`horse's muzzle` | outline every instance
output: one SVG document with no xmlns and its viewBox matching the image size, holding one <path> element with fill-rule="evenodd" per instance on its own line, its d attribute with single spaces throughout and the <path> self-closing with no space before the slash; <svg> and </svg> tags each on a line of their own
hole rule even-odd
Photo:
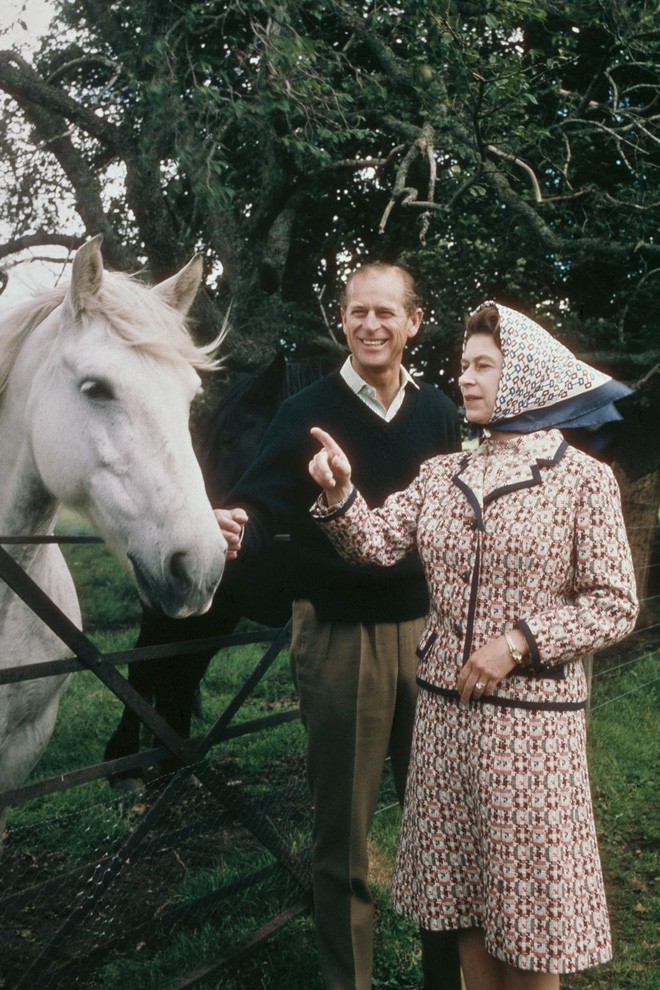
<svg viewBox="0 0 660 990">
<path fill-rule="evenodd" d="M 128 554 L 139 595 L 145 604 L 150 608 L 175 618 L 182 618 L 206 612 L 210 607 L 213 597 L 224 571 L 225 556 L 217 558 L 207 574 L 200 575 L 198 563 L 187 551 L 178 551 L 171 554 L 156 574 L 145 566 L 135 554 Z"/>
</svg>

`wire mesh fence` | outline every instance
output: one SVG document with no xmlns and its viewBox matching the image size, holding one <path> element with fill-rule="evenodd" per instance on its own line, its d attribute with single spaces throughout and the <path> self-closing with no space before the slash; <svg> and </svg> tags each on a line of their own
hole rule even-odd
<svg viewBox="0 0 660 990">
<path fill-rule="evenodd" d="M 4 933 L 0 977 L 2 988 L 102 986 L 105 961 L 112 952 L 140 951 L 161 958 L 177 956 L 173 948 L 181 941 L 183 958 L 163 965 L 163 986 L 176 977 L 211 953 L 207 966 L 217 966 L 237 953 L 236 945 L 248 945 L 309 905 L 310 802 L 303 771 L 302 740 L 292 738 L 285 744 L 289 758 L 278 765 L 252 755 L 243 761 L 235 748 L 261 733 L 294 732 L 299 720 L 295 707 L 230 724 L 252 692 L 269 673 L 288 642 L 288 629 L 247 636 L 268 646 L 229 702 L 202 735 L 189 741 L 180 738 L 133 690 L 117 669 L 118 660 L 139 661 L 135 650 L 120 656 L 105 655 L 52 605 L 4 550 L 0 550 L 0 574 L 76 655 L 74 660 L 53 661 L 44 669 L 2 671 L 8 690 L 27 677 L 50 675 L 61 668 L 92 670 L 102 684 L 135 710 L 162 744 L 133 759 L 145 769 L 152 768 L 140 792 L 118 797 L 106 785 L 118 762 L 97 764 L 36 781 L 2 794 L 1 802 L 10 807 L 0 882 L 0 912 Z M 179 765 L 171 775 L 156 774 L 163 751 Z M 217 746 L 233 739 L 231 759 Z"/>
<path fill-rule="evenodd" d="M 128 855 L 125 848 L 168 781 L 160 778 L 150 783 L 138 801 L 97 795 L 82 815 L 76 811 L 46 818 L 37 826 L 10 828 L 3 853 L 0 916 L 3 920 L 2 974 L 4 987 L 103 986 L 104 963 L 110 952 L 139 951 L 157 958 L 181 938 L 198 963 L 230 958 L 240 943 L 284 913 L 307 908 L 310 806 L 300 758 L 293 758 L 289 772 L 280 782 L 225 779 L 232 796 L 227 802 L 201 785 L 194 772 L 180 781 L 171 802 Z M 180 976 L 171 950 L 170 977 Z M 206 766 L 224 775 L 212 762 Z"/>
<path fill-rule="evenodd" d="M 122 961 L 130 953 L 150 960 L 153 986 L 168 990 L 192 986 L 233 963 L 298 914 L 309 910 L 310 886 L 311 805 L 304 774 L 304 743 L 295 706 L 276 711 L 266 705 L 260 717 L 249 716 L 231 726 L 226 712 L 179 753 L 183 769 L 145 780 L 142 792 L 119 795 L 107 787 L 108 768 L 90 767 L 33 784 L 15 794 L 4 841 L 0 890 L 0 915 L 3 925 L 0 983 L 3 989 L 121 986 Z M 657 594 L 645 600 L 647 619 L 624 644 L 600 655 L 593 680 L 609 678 L 658 652 Z M 248 679 L 253 686 L 274 671 L 273 660 L 287 644 L 270 631 L 263 640 L 270 644 Z M 282 735 L 255 757 L 253 740 L 263 733 Z M 593 713 L 625 696 L 616 694 L 591 707 Z M 625 694 L 655 686 L 656 678 L 627 689 Z M 145 759 L 157 767 L 162 746 Z M 115 664 L 126 659 L 126 654 L 109 658 Z M 247 694 L 243 684 L 233 699 Z M 386 797 L 382 808 L 395 806 Z M 233 703 L 232 718 L 241 706 Z"/>
</svg>

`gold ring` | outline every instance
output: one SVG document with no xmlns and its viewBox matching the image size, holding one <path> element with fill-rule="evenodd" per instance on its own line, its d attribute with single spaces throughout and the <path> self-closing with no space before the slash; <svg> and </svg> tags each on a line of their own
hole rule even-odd
<svg viewBox="0 0 660 990">
<path fill-rule="evenodd" d="M 475 685 L 475 688 L 480 691 L 484 690 L 485 686 L 483 683 L 479 682 L 478 681 Z"/>
</svg>

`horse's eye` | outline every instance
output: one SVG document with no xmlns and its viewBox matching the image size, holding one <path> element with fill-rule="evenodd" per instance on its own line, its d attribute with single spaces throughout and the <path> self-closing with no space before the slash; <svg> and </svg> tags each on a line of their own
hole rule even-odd
<svg viewBox="0 0 660 990">
<path fill-rule="evenodd" d="M 114 399 L 114 394 L 110 385 L 105 381 L 98 379 L 90 379 L 82 382 L 80 386 L 80 390 L 83 395 L 90 399 L 98 401 L 108 401 Z"/>
</svg>

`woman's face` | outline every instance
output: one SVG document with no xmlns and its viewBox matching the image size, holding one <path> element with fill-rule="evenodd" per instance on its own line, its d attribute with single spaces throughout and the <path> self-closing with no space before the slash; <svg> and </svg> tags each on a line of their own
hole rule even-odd
<svg viewBox="0 0 660 990">
<path fill-rule="evenodd" d="M 501 351 L 491 336 L 487 334 L 475 334 L 468 339 L 465 345 L 461 362 L 461 372 L 459 383 L 465 408 L 466 420 L 476 425 L 487 425 L 491 420 L 501 374 L 503 358 Z"/>
</svg>

